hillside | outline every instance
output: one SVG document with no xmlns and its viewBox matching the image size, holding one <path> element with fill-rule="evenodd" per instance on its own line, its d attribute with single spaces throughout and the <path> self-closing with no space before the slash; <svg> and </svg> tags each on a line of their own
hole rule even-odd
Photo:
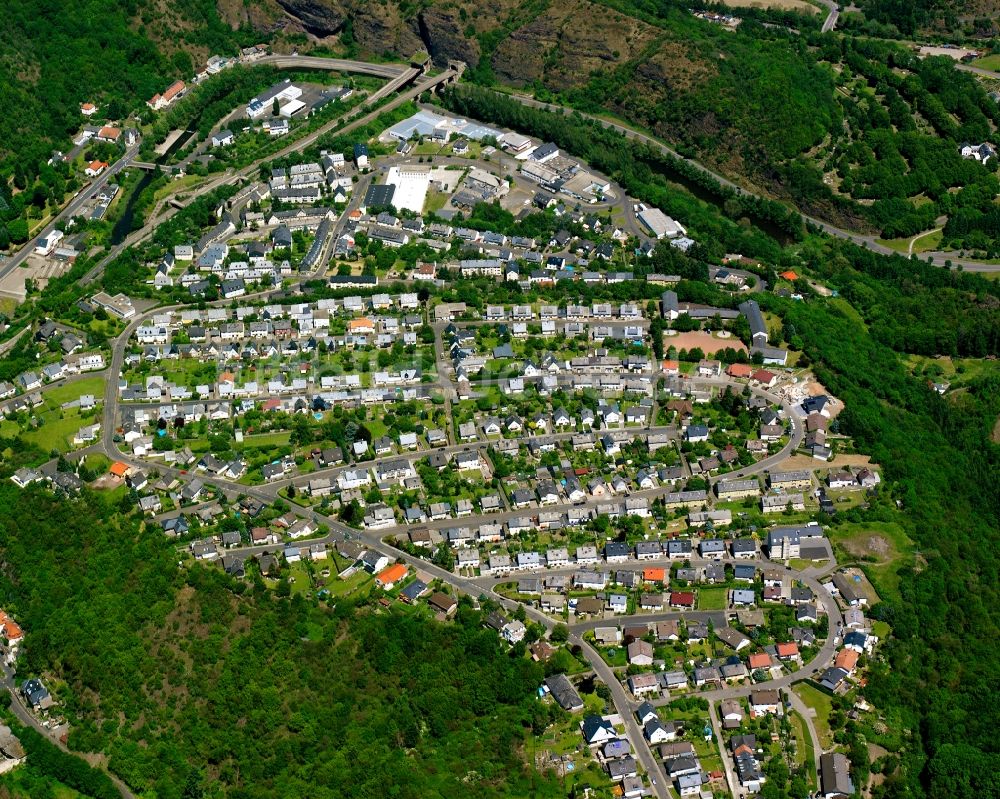
<svg viewBox="0 0 1000 799">
<path fill-rule="evenodd" d="M 520 753 L 535 723 L 544 724 L 548 710 L 533 698 L 543 674 L 542 665 L 505 655 L 477 612 L 463 607 L 455 624 L 438 624 L 423 616 L 339 603 L 335 612 L 299 597 L 276 596 L 259 581 L 239 585 L 214 568 L 179 572 L 171 545 L 156 533 L 139 533 L 137 521 L 117 515 L 118 505 L 94 495 L 70 502 L 20 492 L 6 479 L 0 489 L 0 527 L 4 540 L 0 590 L 6 602 L 16 604 L 34 633 L 25 668 L 63 677 L 69 712 L 80 721 L 69 739 L 74 748 L 108 753 L 110 768 L 142 795 L 161 797 L 200 796 L 270 799 L 289 796 L 334 797 L 383 795 L 388 785 L 399 799 L 465 796 L 484 797 L 557 796 L 557 781 L 528 771 Z"/>
<path fill-rule="evenodd" d="M 468 78 L 481 85 L 509 86 L 589 112 L 617 116 L 652 131 L 690 155 L 758 193 L 795 204 L 800 210 L 848 228 L 891 238 L 911 236 L 938 226 L 940 217 L 956 217 L 945 229 L 942 248 L 977 251 L 993 258 L 1000 250 L 1000 226 L 989 198 L 997 193 L 996 160 L 986 166 L 960 159 L 958 144 L 987 140 L 1000 125 L 1000 107 L 971 75 L 956 72 L 949 58 L 920 60 L 900 45 L 863 38 L 819 35 L 820 17 L 748 10 L 736 31 L 696 18 L 685 5 L 609 0 L 462 0 L 456 3 L 363 3 L 358 0 L 261 0 L 247 4 L 193 0 L 165 7 L 160 0 L 143 0 L 130 18 L 108 0 L 88 0 L 70 15 L 61 0 L 44 16 L 11 10 L 16 45 L 0 56 L 0 105 L 10 130 L 0 147 L 0 173 L 14 179 L 9 190 L 29 189 L 35 206 L 60 197 L 66 178 L 44 165 L 54 147 L 64 147 L 82 122 L 76 107 L 86 99 L 100 104 L 102 115 L 113 120 L 144 109 L 143 100 L 177 77 L 185 77 L 211 53 L 232 54 L 239 45 L 265 40 L 280 50 L 300 49 L 362 57 L 400 59 L 425 49 L 440 67 L 457 58 L 469 64 Z"/>
<path fill-rule="evenodd" d="M 155 2 L 133 4 L 135 16 L 127 15 L 122 5 L 109 0 L 55 1 L 44 4 L 3 2 L 3 11 L 8 34 L 0 51 L 0 104 L 5 120 L 5 132 L 0 143 L 0 165 L 37 175 L 38 162 L 47 159 L 53 146 L 62 146 L 81 124 L 80 103 L 88 101 L 102 105 L 107 118 L 118 119 L 137 109 L 137 105 L 177 78 L 189 78 L 197 64 L 212 52 L 231 52 L 241 38 L 219 18 L 212 1 L 187 0 L 159 8 Z"/>
<path fill-rule="evenodd" d="M 857 4 L 869 19 L 893 27 L 904 35 L 942 35 L 946 37 L 967 37 L 986 38 L 997 35 L 1000 6 L 996 0 L 864 0 Z"/>
<path fill-rule="evenodd" d="M 557 4 L 543 0 L 470 0 L 457 4 L 359 6 L 348 2 L 282 0 L 282 8 L 335 49 L 390 58 L 423 47 L 443 66 L 451 57 L 468 62 L 471 81 L 488 86 L 509 86 L 592 113 L 616 115 L 652 131 L 699 160 L 764 195 L 792 202 L 801 210 L 840 225 L 894 239 L 934 228 L 940 216 L 958 216 L 945 230 L 945 248 L 977 250 L 991 256 L 999 250 L 1000 233 L 989 198 L 996 193 L 995 163 L 984 166 L 960 158 L 959 143 L 988 140 L 1000 124 L 1000 107 L 971 75 L 957 72 L 949 58 L 921 60 L 899 43 L 861 38 L 819 35 L 819 18 L 749 10 L 736 31 L 695 18 L 686 6 L 610 0 L 569 0 Z"/>
</svg>

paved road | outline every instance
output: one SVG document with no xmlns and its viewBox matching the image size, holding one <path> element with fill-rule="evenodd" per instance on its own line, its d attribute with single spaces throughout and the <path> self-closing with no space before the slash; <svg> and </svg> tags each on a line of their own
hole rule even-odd
<svg viewBox="0 0 1000 799">
<path fill-rule="evenodd" d="M 820 31 L 824 33 L 832 31 L 836 26 L 839 16 L 839 7 L 835 0 L 820 0 L 821 3 L 829 9 L 828 14 Z"/>
<path fill-rule="evenodd" d="M 409 66 L 405 65 L 386 63 L 377 63 L 320 57 L 296 55 L 273 54 L 248 62 L 248 65 L 267 64 L 280 68 L 293 68 L 318 69 L 350 73 L 361 73 L 389 79 L 397 78 L 411 70 Z"/>
<path fill-rule="evenodd" d="M 86 761 L 83 754 L 69 750 L 67 746 L 36 718 L 25 706 L 23 698 L 16 687 L 14 672 L 4 663 L 2 667 L 2 679 L 0 679 L 0 687 L 8 691 L 11 697 L 10 708 L 21 723 L 32 728 L 64 752 Z M 126 784 L 109 771 L 105 770 L 123 799 L 137 799 Z"/>
<path fill-rule="evenodd" d="M 88 202 L 91 196 L 105 185 L 110 179 L 128 166 L 130 161 L 139 151 L 141 141 L 138 135 L 134 144 L 126 150 L 124 155 L 106 169 L 90 183 L 80 190 L 58 214 L 34 237 L 24 244 L 18 252 L 0 263 L 0 279 L 11 273 L 14 269 L 20 265 L 34 249 L 39 239 L 54 230 L 58 222 L 69 220 Z"/>
<path fill-rule="evenodd" d="M 587 113 L 575 111 L 582 117 L 596 121 L 604 127 L 617 131 L 627 138 L 643 143 L 683 162 L 714 179 L 740 196 L 768 199 L 736 184 L 731 180 L 700 163 L 681 154 L 661 140 L 626 125 Z M 847 230 L 815 217 L 799 213 L 804 220 L 831 236 L 851 241 L 857 245 L 884 255 L 899 255 L 894 250 L 878 242 L 876 236 Z M 962 266 L 965 271 L 991 273 L 1000 271 L 1000 264 L 989 264 L 962 258 L 953 253 L 934 252 L 921 254 L 924 261 L 929 257 L 934 265 L 945 266 L 945 261 L 950 261 L 952 269 Z M 564 107 L 539 101 L 527 96 L 514 93 L 507 96 L 527 106 L 555 111 L 561 113 L 565 111 Z M 992 76 L 1000 77 L 999 73 L 988 73 Z"/>
</svg>

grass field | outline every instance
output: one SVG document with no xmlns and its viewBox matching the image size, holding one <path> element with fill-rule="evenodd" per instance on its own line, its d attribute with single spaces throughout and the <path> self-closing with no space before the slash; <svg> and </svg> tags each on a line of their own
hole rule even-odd
<svg viewBox="0 0 1000 799">
<path fill-rule="evenodd" d="M 872 631 L 875 636 L 884 641 L 891 631 L 890 625 L 886 622 L 882 621 L 874 621 L 872 624 Z"/>
<path fill-rule="evenodd" d="M 46 390 L 43 395 L 48 407 L 58 407 L 67 402 L 78 399 L 81 395 L 91 394 L 98 398 L 103 397 L 105 382 L 104 377 L 94 376 L 54 386 Z"/>
<path fill-rule="evenodd" d="M 260 447 L 270 447 L 288 445 L 290 438 L 290 431 L 280 431 L 255 435 L 248 435 L 244 437 L 243 448 Z"/>
<path fill-rule="evenodd" d="M 943 239 L 943 230 L 934 230 L 912 237 L 885 240 L 877 239 L 879 243 L 905 256 L 911 253 L 917 254 L 937 250 L 940 246 Z M 912 250 L 909 245 L 913 242 Z"/>
<path fill-rule="evenodd" d="M 66 452 L 73 448 L 72 439 L 74 435 L 81 427 L 93 423 L 97 417 L 89 416 L 85 418 L 81 418 L 77 410 L 69 410 L 63 413 L 63 418 L 59 418 L 59 411 L 50 411 L 39 415 L 43 422 L 39 428 L 27 431 L 23 435 L 24 440 L 36 444 L 46 451 L 57 450 L 61 452 Z"/>
<path fill-rule="evenodd" d="M 204 177 L 197 175 L 186 175 L 183 177 L 172 180 L 154 192 L 154 203 L 171 194 L 183 191 L 192 187 L 205 180 Z"/>
<path fill-rule="evenodd" d="M 85 464 L 87 468 L 97 474 L 103 474 L 110 468 L 111 462 L 107 456 L 99 453 L 93 453 L 85 456 Z"/>
<path fill-rule="evenodd" d="M 448 201 L 449 195 L 435 190 L 429 190 L 426 197 L 424 207 L 424 213 L 436 212 L 442 209 Z"/>
<path fill-rule="evenodd" d="M 365 421 L 365 427 L 368 429 L 372 436 L 373 440 L 384 436 L 388 433 L 388 428 L 380 419 L 371 419 Z"/>
<path fill-rule="evenodd" d="M 833 736 L 829 724 L 829 717 L 832 710 L 832 701 L 831 697 L 808 684 L 800 683 L 793 689 L 808 707 L 816 712 L 813 722 L 820 740 L 819 744 L 823 750 L 829 749 L 833 743 Z"/>
<path fill-rule="evenodd" d="M 364 569 L 360 569 L 344 580 L 332 575 L 326 586 L 332 597 L 341 597 L 349 595 L 364 587 L 369 587 L 373 582 L 373 578 Z"/>
<path fill-rule="evenodd" d="M 941 380 L 957 385 L 981 376 L 1000 373 L 1000 362 L 977 359 L 969 359 L 953 358 L 945 356 L 939 357 L 931 357 L 916 355 L 908 355 L 905 359 L 907 365 L 914 374 L 926 376 L 928 379 Z"/>
<path fill-rule="evenodd" d="M 863 565 L 873 580 L 876 590 L 883 596 L 899 599 L 899 578 L 897 572 L 898 567 L 911 560 L 915 551 L 913 543 L 899 524 L 892 522 L 872 522 L 839 524 L 829 528 L 829 537 L 842 561 L 855 560 Z"/>
<path fill-rule="evenodd" d="M 699 588 L 697 601 L 699 610 L 724 610 L 727 605 L 727 589 L 722 587 L 717 588 Z"/>
<path fill-rule="evenodd" d="M 788 716 L 797 744 L 795 754 L 795 763 L 799 766 L 809 764 L 805 771 L 811 789 L 815 788 L 816 776 L 813 772 L 814 748 L 804 720 L 799 714 L 793 711 Z"/>
<path fill-rule="evenodd" d="M 1000 71 L 1000 54 L 993 54 L 977 59 L 972 62 L 972 66 L 992 71 Z"/>
<path fill-rule="evenodd" d="M 817 565 L 817 563 L 811 560 L 797 559 L 791 559 L 788 563 L 789 568 L 797 571 L 801 571 Z"/>
<path fill-rule="evenodd" d="M 299 594 L 307 597 L 311 591 L 311 579 L 308 572 L 308 568 L 305 562 L 300 561 L 292 564 L 289 568 L 289 579 L 291 583 L 291 589 L 293 594 Z"/>
</svg>

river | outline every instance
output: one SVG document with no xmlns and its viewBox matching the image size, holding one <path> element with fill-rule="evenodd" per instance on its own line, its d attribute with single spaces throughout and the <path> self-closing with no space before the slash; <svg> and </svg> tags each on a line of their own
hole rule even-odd
<svg viewBox="0 0 1000 799">
<path fill-rule="evenodd" d="M 157 174 L 155 170 L 144 170 L 143 174 L 128 197 L 123 212 L 113 228 L 111 236 L 112 245 L 120 244 L 132 231 L 135 211 L 135 204 L 145 188 L 150 184 Z M 187 144 L 197 132 L 200 119 L 200 117 L 192 121 L 189 125 L 156 160 L 156 164 L 166 163 L 172 155 Z"/>
</svg>

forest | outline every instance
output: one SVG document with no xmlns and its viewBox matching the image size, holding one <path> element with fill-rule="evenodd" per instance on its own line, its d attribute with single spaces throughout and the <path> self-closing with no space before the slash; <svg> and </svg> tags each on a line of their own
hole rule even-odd
<svg viewBox="0 0 1000 799">
<path fill-rule="evenodd" d="M 163 36 L 175 25 L 187 27 L 185 32 L 170 38 L 168 46 L 154 40 L 152 30 L 134 23 L 132 16 L 140 12 L 139 2 L 123 6 L 113 0 L 48 0 L 44 3 L 3 2 L 6 32 L 3 57 L 0 61 L 0 108 L 6 121 L 4 136 L 0 144 L 0 174 L 9 175 L 13 172 L 30 183 L 53 150 L 81 126 L 79 105 L 86 100 L 100 105 L 107 119 L 122 119 L 176 78 L 189 79 L 196 69 L 190 51 L 232 53 L 246 36 L 221 23 L 211 1 L 193 0 L 172 5 L 173 20 L 156 20 L 156 36 Z M 197 20 L 197 27 L 185 24 Z"/>
<path fill-rule="evenodd" d="M 39 492 L 20 492 L 6 480 L 0 488 L 0 538 L 4 543 L 4 565 L 0 575 L 0 597 L 31 631 L 23 673 L 58 674 L 66 685 L 56 695 L 76 720 L 69 745 L 82 751 L 108 751 L 110 767 L 136 791 L 163 799 L 224 795 L 249 799 L 292 796 L 328 797 L 393 795 L 401 798 L 561 796 L 556 782 L 526 770 L 521 753 L 531 735 L 546 725 L 550 711 L 533 697 L 544 674 L 541 665 L 502 653 L 495 633 L 482 627 L 480 614 L 464 603 L 454 624 L 439 624 L 417 615 L 340 602 L 334 610 L 300 598 L 277 597 L 257 580 L 237 585 L 217 569 L 197 567 L 180 573 L 171 547 L 157 531 L 143 532 L 137 518 L 120 513 L 129 502 L 88 494 L 76 501 L 59 501 Z"/>
<path fill-rule="evenodd" d="M 875 790 L 875 797 L 927 796 L 933 799 L 966 799 L 996 794 L 995 769 L 998 757 L 991 719 L 998 700 L 992 688 L 996 638 L 1000 631 L 997 558 L 1000 535 L 1000 448 L 990 437 L 1000 409 L 1000 376 L 981 378 L 958 397 L 943 399 L 906 371 L 895 352 L 866 331 L 861 323 L 830 303 L 773 301 L 786 327 L 792 326 L 820 381 L 847 405 L 840 419 L 842 430 L 884 467 L 908 534 L 920 546 L 921 568 L 906 568 L 900 575 L 901 602 L 883 601 L 872 610 L 873 615 L 890 623 L 894 634 L 887 644 L 887 667 L 875 670 L 864 693 L 883 712 L 912 733 L 911 744 L 901 753 L 904 767 Z M 876 281 L 867 287 L 888 306 L 896 290 Z M 921 284 L 919 270 L 910 283 Z"/>
</svg>

